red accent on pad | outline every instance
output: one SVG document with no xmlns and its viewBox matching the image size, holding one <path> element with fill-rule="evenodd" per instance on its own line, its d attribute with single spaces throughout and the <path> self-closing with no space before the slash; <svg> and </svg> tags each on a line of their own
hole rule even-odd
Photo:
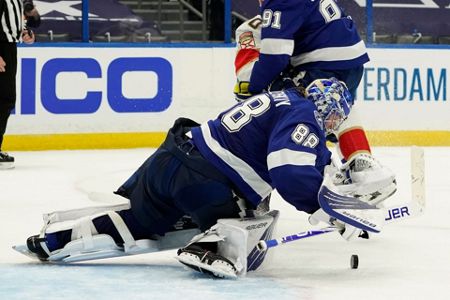
<svg viewBox="0 0 450 300">
<path fill-rule="evenodd" d="M 249 63 L 259 58 L 259 51 L 255 49 L 241 49 L 237 54 L 235 60 L 235 69 L 236 73 L 244 66 Z"/>
<path fill-rule="evenodd" d="M 345 132 L 339 136 L 339 146 L 342 154 L 345 160 L 348 160 L 351 156 L 357 152 L 367 152 L 371 153 L 370 145 L 369 144 L 364 130 L 360 128 L 354 128 Z"/>
</svg>

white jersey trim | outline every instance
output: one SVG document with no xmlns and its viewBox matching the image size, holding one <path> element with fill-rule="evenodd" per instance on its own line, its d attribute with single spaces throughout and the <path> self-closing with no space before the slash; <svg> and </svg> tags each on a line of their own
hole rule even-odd
<svg viewBox="0 0 450 300">
<path fill-rule="evenodd" d="M 315 166 L 316 159 L 316 155 L 308 152 L 304 152 L 296 151 L 288 149 L 282 149 L 277 151 L 270 153 L 267 158 L 267 162 L 269 170 L 278 167 L 286 165 L 305 166 Z"/>
<path fill-rule="evenodd" d="M 209 128 L 208 123 L 204 123 L 204 124 L 200 126 L 204 140 L 208 147 L 223 161 L 229 166 L 236 171 L 251 188 L 262 198 L 266 197 L 273 190 L 271 186 L 265 181 L 244 161 L 226 149 L 223 148 L 212 136 Z"/>
<path fill-rule="evenodd" d="M 351 60 L 359 57 L 367 53 L 365 44 L 363 40 L 351 46 L 341 47 L 332 47 L 319 49 L 296 56 L 291 58 L 291 65 L 296 66 L 312 62 L 323 61 L 340 61 Z"/>
<path fill-rule="evenodd" d="M 261 42 L 261 46 L 260 53 L 264 54 L 275 55 L 283 55 L 283 54 L 291 56 L 293 54 L 294 46 L 294 40 L 265 38 Z"/>
</svg>

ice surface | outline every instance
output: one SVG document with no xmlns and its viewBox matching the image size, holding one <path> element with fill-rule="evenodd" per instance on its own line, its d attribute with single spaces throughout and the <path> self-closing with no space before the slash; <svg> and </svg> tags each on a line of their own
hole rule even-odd
<svg viewBox="0 0 450 300">
<path fill-rule="evenodd" d="M 154 150 L 150 149 L 79 151 L 15 152 L 16 169 L 0 172 L 0 299 L 196 299 L 326 299 L 450 299 L 450 182 L 448 173 L 450 169 L 450 148 L 425 148 L 427 209 L 424 216 L 388 226 L 379 234 L 366 241 L 346 242 L 336 234 L 329 234 L 284 245 L 271 250 L 270 261 L 266 262 L 263 269 L 238 280 L 217 280 L 185 270 L 174 258 L 175 251 L 98 261 L 73 265 L 54 265 L 37 263 L 11 249 L 11 245 L 23 243 L 28 236 L 38 233 L 42 225 L 42 214 L 50 211 L 100 205 L 101 200 L 111 201 L 107 195 L 119 186 L 147 157 Z M 397 173 L 399 189 L 396 195 L 390 200 L 392 204 L 408 201 L 410 196 L 409 177 L 409 148 L 375 148 L 373 154 Z M 285 235 L 307 230 L 306 216 L 285 203 L 275 193 L 271 205 L 282 212 L 275 235 Z M 359 254 L 360 266 L 356 271 L 349 268 L 351 254 Z"/>
</svg>

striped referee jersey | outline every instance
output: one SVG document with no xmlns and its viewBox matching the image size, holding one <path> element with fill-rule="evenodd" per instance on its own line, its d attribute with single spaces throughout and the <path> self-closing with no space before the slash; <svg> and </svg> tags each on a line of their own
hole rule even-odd
<svg viewBox="0 0 450 300">
<path fill-rule="evenodd" d="M 22 0 L 0 0 L 0 42 L 17 42 L 21 41 L 21 35 L 24 24 L 23 17 L 23 5 Z"/>
</svg>

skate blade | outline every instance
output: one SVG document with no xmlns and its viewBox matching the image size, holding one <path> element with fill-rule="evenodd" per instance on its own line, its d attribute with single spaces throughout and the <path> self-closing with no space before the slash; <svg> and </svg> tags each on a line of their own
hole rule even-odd
<svg viewBox="0 0 450 300">
<path fill-rule="evenodd" d="M 179 262 L 193 269 L 199 271 L 197 272 L 206 273 L 203 271 L 207 271 L 212 273 L 212 276 L 219 278 L 230 279 L 237 279 L 238 277 L 236 273 L 218 269 L 206 264 L 199 262 L 201 261 L 189 259 L 189 257 L 175 257 Z"/>
</svg>

